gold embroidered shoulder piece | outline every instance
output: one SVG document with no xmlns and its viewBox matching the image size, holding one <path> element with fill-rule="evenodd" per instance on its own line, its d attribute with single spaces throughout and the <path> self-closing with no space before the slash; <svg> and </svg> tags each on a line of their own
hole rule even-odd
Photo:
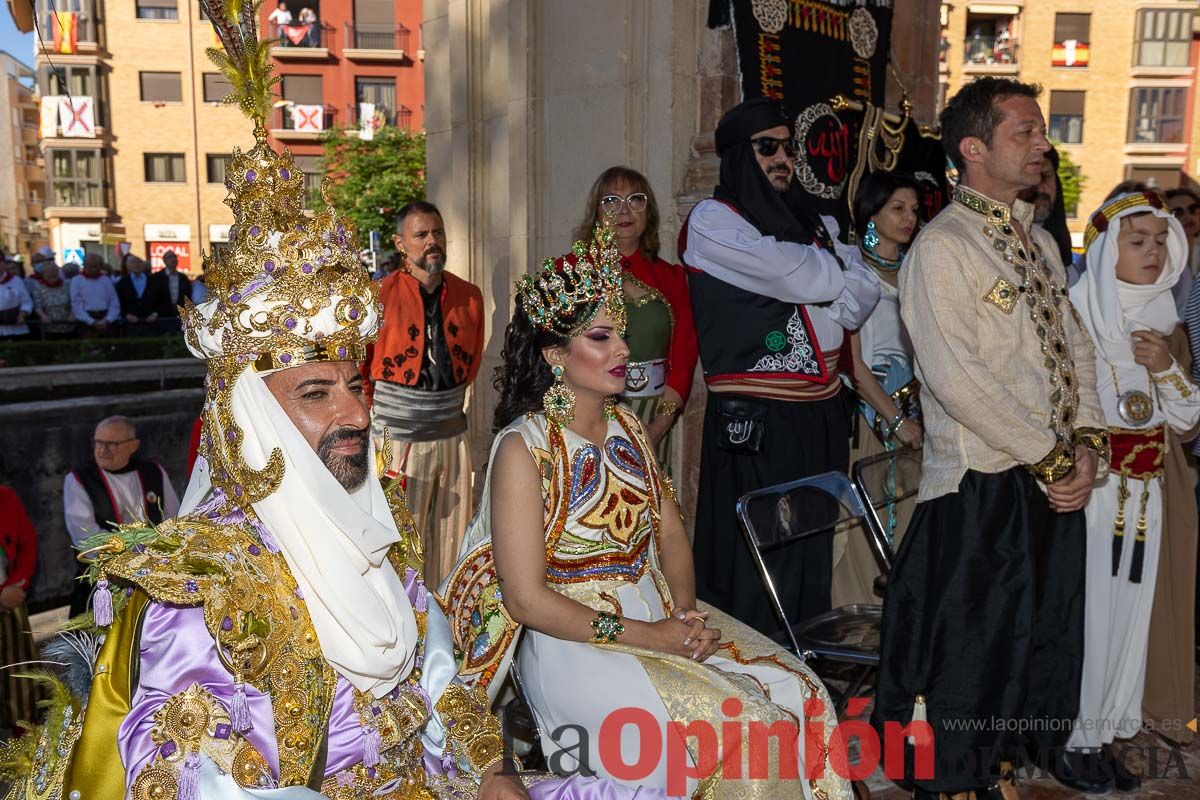
<svg viewBox="0 0 1200 800">
<path fill-rule="evenodd" d="M 314 765 L 332 703 L 337 676 L 324 658 L 305 605 L 283 557 L 269 548 L 249 517 L 240 524 L 218 524 L 206 519 L 184 517 L 166 521 L 156 529 L 156 536 L 101 559 L 97 567 L 102 578 L 109 577 L 139 586 L 155 601 L 187 606 L 202 606 L 206 626 L 216 643 L 218 655 L 237 687 L 246 683 L 271 696 L 276 728 L 281 785 L 306 785 Z"/>
<path fill-rule="evenodd" d="M 131 545 L 111 536 L 106 548 L 97 553 L 94 567 L 100 576 L 120 579 L 141 588 L 155 601 L 185 606 L 202 605 L 217 588 L 226 584 L 240 565 L 237 558 L 230 559 L 226 555 L 246 547 L 238 541 L 250 538 L 239 526 L 216 525 L 206 520 L 185 517 L 166 520 L 154 529 L 154 537 L 145 537 Z"/>
</svg>

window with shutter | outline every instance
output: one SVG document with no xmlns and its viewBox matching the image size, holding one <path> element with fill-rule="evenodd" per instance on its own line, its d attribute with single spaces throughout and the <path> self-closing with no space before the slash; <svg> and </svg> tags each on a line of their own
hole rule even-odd
<svg viewBox="0 0 1200 800">
<path fill-rule="evenodd" d="M 142 102 L 182 102 L 181 72 L 140 72 L 139 76 Z"/>
<path fill-rule="evenodd" d="M 177 20 L 178 16 L 177 0 L 136 0 L 136 15 L 138 19 Z"/>
<path fill-rule="evenodd" d="M 232 90 L 232 85 L 223 73 L 203 73 L 203 96 L 204 102 L 217 103 L 221 102 Z"/>
<path fill-rule="evenodd" d="M 207 182 L 214 184 L 223 184 L 227 175 L 229 165 L 231 158 L 231 154 L 207 154 L 206 161 Z"/>
<path fill-rule="evenodd" d="M 1056 13 L 1055 18 L 1054 43 L 1052 49 L 1052 66 L 1057 67 L 1084 68 L 1088 66 L 1090 58 L 1090 13 Z"/>
<path fill-rule="evenodd" d="M 145 178 L 146 182 L 163 182 L 180 183 L 185 182 L 184 156 L 180 153 L 145 153 L 144 158 Z"/>
<path fill-rule="evenodd" d="M 316 105 L 323 104 L 323 81 L 320 75 L 285 75 L 282 81 L 282 98 L 295 104 L 308 105 Z"/>
</svg>

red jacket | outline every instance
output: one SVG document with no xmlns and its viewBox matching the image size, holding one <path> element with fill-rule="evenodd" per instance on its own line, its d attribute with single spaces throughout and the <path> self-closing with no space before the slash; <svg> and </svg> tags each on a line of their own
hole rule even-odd
<svg viewBox="0 0 1200 800">
<path fill-rule="evenodd" d="M 420 293 L 420 284 L 411 274 L 397 270 L 380 282 L 380 298 L 383 305 L 383 324 L 376 342 L 369 346 L 363 372 L 369 397 L 371 393 L 370 383 L 380 380 L 414 387 L 419 377 L 425 342 L 424 306 Z M 443 330 L 450 354 L 456 382 L 469 384 L 477 375 L 483 355 L 484 322 L 482 293 L 478 287 L 446 271 L 443 275 L 441 305 Z"/>
<path fill-rule="evenodd" d="M 0 544 L 8 561 L 6 578 L 3 586 L 20 584 L 23 588 L 28 589 L 35 570 L 37 554 L 36 532 L 16 492 L 10 487 L 0 485 Z"/>
<path fill-rule="evenodd" d="M 668 362 L 666 385 L 675 390 L 686 405 L 692 384 L 693 376 L 698 358 L 698 345 L 686 275 L 683 269 L 660 258 L 649 259 L 640 249 L 631 256 L 622 259 L 622 267 L 639 281 L 659 291 L 670 307 L 673 315 L 673 326 L 668 352 Z"/>
</svg>

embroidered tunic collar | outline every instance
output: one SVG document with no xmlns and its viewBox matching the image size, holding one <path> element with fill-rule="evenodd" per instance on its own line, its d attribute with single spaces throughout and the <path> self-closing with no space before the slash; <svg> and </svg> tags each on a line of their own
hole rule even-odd
<svg viewBox="0 0 1200 800">
<path fill-rule="evenodd" d="M 999 225 L 1005 225 L 1014 219 L 1028 231 L 1033 219 L 1033 206 L 1019 199 L 1011 206 L 995 200 L 982 193 L 960 184 L 954 190 L 952 196 L 953 200 Z"/>
</svg>

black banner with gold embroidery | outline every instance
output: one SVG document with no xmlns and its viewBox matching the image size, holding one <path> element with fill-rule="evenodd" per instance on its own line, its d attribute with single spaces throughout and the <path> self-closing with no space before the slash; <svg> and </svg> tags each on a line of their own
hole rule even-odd
<svg viewBox="0 0 1200 800">
<path fill-rule="evenodd" d="M 801 151 L 797 161 L 797 180 L 814 199 L 817 209 L 845 220 L 844 185 L 854 166 L 855 142 L 860 114 L 838 114 L 829 102 L 837 96 L 877 106 L 883 106 L 892 19 L 892 0 L 732 0 L 732 21 L 735 32 L 744 97 L 769 96 L 780 100 L 789 116 L 795 118 L 795 135 Z"/>
<path fill-rule="evenodd" d="M 917 176 L 925 190 L 921 199 L 927 219 L 946 201 L 944 158 L 936 131 L 925 129 L 912 120 L 884 114 L 885 84 L 893 15 L 892 0 L 710 0 L 709 27 L 734 27 L 744 97 L 769 96 L 781 100 L 787 113 L 795 119 L 794 134 L 798 146 L 797 181 L 812 197 L 815 210 L 836 217 L 846 232 L 853 193 L 864 175 L 877 170 L 897 170 Z M 853 107 L 839 106 L 833 98 L 849 100 Z"/>
</svg>

